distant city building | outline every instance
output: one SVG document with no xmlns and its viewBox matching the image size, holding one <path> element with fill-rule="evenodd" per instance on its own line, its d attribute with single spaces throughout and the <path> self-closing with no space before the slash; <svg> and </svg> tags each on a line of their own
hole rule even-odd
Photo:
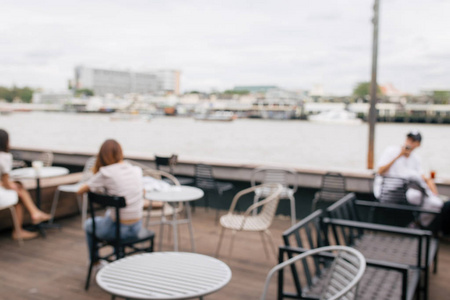
<svg viewBox="0 0 450 300">
<path fill-rule="evenodd" d="M 405 93 L 399 90 L 391 83 L 388 83 L 384 85 L 380 85 L 380 89 L 383 95 L 388 98 L 390 102 L 394 102 L 398 103 L 401 102 L 403 96 L 405 96 Z"/>
<path fill-rule="evenodd" d="M 164 92 L 173 94 L 178 95 L 180 94 L 180 71 L 174 70 L 157 70 L 159 71 L 155 71 L 156 77 L 157 75 L 158 86 L 159 90 Z"/>
<path fill-rule="evenodd" d="M 50 93 L 38 92 L 34 92 L 33 95 L 32 99 L 32 103 L 39 104 L 62 104 L 68 101 L 72 98 L 72 93 L 68 92 Z"/>
<path fill-rule="evenodd" d="M 265 86 L 236 86 L 234 87 L 234 91 L 247 91 L 251 93 L 265 93 L 269 91 L 269 90 L 278 89 L 280 89 L 276 86 L 269 85 Z"/>
<path fill-rule="evenodd" d="M 180 94 L 180 72 L 176 70 L 163 70 L 148 72 L 141 72 L 123 71 L 83 67 L 85 66 L 79 66 L 75 68 L 75 89 L 89 89 L 94 91 L 95 95 L 102 96 L 106 94 L 113 94 L 119 96 L 130 93 L 147 94 L 156 94 L 165 93 Z"/>
</svg>

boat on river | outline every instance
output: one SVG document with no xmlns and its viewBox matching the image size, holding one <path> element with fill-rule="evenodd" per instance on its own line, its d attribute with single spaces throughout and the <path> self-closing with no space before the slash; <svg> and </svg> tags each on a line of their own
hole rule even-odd
<svg viewBox="0 0 450 300">
<path fill-rule="evenodd" d="M 216 111 L 214 112 L 209 112 L 201 114 L 195 115 L 195 120 L 210 121 L 232 121 L 237 118 L 237 117 L 234 112 L 226 111 Z"/>
<path fill-rule="evenodd" d="M 119 113 L 114 113 L 110 116 L 110 120 L 113 121 L 149 121 L 152 119 L 151 115 L 147 115 L 139 114 L 128 113 L 118 112 Z"/>
<path fill-rule="evenodd" d="M 308 120 L 314 122 L 328 123 L 345 124 L 361 124 L 362 120 L 359 118 L 357 118 L 356 113 L 347 110 L 341 109 L 343 110 L 333 110 L 322 112 L 318 114 L 308 116 Z"/>
</svg>

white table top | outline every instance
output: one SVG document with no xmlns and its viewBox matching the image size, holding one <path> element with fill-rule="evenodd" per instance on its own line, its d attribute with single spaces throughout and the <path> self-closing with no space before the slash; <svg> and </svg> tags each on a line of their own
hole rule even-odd
<svg viewBox="0 0 450 300">
<path fill-rule="evenodd" d="M 12 170 L 9 174 L 11 178 L 16 179 L 31 179 L 44 178 L 55 177 L 65 175 L 69 173 L 69 171 L 67 168 L 59 167 L 42 167 L 39 171 L 39 175 L 38 177 L 36 171 L 34 168 L 30 167 L 28 168 L 23 168 Z"/>
<path fill-rule="evenodd" d="M 151 191 L 145 193 L 145 198 L 149 200 L 155 201 L 172 202 L 181 202 L 192 201 L 197 200 L 203 197 L 204 193 L 201 189 L 195 187 L 187 186 L 171 186 L 161 191 Z"/>
<path fill-rule="evenodd" d="M 110 294 L 126 298 L 139 299 L 186 299 L 203 296 L 217 291 L 225 286 L 230 281 L 232 274 L 230 268 L 223 262 L 215 258 L 200 254 L 181 252 L 155 252 L 129 256 L 111 263 L 100 270 L 96 276 L 96 280 L 99 286 Z"/>
</svg>

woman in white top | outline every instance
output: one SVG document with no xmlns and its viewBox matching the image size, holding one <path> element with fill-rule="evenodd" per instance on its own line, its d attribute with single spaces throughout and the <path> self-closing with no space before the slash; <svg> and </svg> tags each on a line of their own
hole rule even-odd
<svg viewBox="0 0 450 300">
<path fill-rule="evenodd" d="M 16 213 L 19 224 L 23 224 L 23 206 L 27 209 L 31 216 L 32 223 L 37 224 L 49 220 L 51 216 L 43 212 L 37 208 L 28 192 L 21 183 L 10 181 L 9 174 L 12 168 L 12 156 L 9 152 L 9 134 L 4 130 L 0 128 L 0 164 L 1 188 L 16 191 L 20 201 L 16 206 Z M 31 239 L 38 236 L 38 232 L 32 232 L 22 229 L 19 232 L 13 231 L 12 235 L 13 239 L 18 239 L 20 235 L 24 239 Z"/>
<path fill-rule="evenodd" d="M 106 140 L 102 145 L 97 156 L 96 164 L 93 169 L 94 176 L 83 186 L 79 189 L 78 194 L 82 194 L 89 191 L 102 193 L 115 196 L 121 196 L 125 197 L 126 207 L 120 209 L 120 220 L 121 238 L 125 239 L 137 236 L 142 226 L 143 195 L 142 176 L 142 171 L 139 167 L 133 166 L 123 161 L 123 155 L 121 146 L 116 140 Z M 107 210 L 104 217 L 95 217 L 96 231 L 97 238 L 108 240 L 113 240 L 115 237 L 116 223 L 113 219 L 113 211 Z M 85 227 L 90 257 L 92 249 L 92 219 L 88 219 L 85 224 Z M 98 253 L 94 253 L 95 257 L 91 257 L 91 260 L 97 261 Z"/>
</svg>

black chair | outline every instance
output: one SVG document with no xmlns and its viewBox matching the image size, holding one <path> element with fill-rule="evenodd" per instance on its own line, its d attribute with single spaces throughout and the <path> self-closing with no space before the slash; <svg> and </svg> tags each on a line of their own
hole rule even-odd
<svg viewBox="0 0 450 300">
<path fill-rule="evenodd" d="M 397 177 L 387 176 L 383 176 L 382 179 L 380 195 L 377 200 L 383 203 L 405 204 L 409 204 L 406 197 L 406 193 L 409 188 L 411 188 L 421 191 L 422 197 L 419 205 L 422 205 L 426 194 L 425 189 L 421 187 L 419 183 L 406 179 Z"/>
<path fill-rule="evenodd" d="M 316 193 L 312 203 L 312 207 L 311 212 L 314 212 L 318 203 L 322 202 L 326 202 L 330 204 L 335 202 L 339 200 L 346 195 L 346 186 L 345 177 L 342 176 L 342 174 L 334 172 L 327 172 L 322 179 L 321 189 Z"/>
<path fill-rule="evenodd" d="M 388 176 L 383 176 L 382 178 L 380 194 L 376 199 L 382 204 L 384 204 L 388 206 L 392 204 L 397 205 L 417 206 L 421 207 L 425 199 L 426 193 L 425 189 L 417 182 L 403 178 Z M 419 205 L 413 205 L 408 202 L 406 196 L 407 192 L 409 188 L 417 190 L 421 193 L 421 197 Z M 415 224 L 419 226 L 420 222 L 419 217 L 420 216 L 419 212 L 412 212 Z M 376 207 L 372 207 L 369 212 L 369 221 L 372 222 L 374 217 Z"/>
<path fill-rule="evenodd" d="M 207 209 L 209 206 L 209 193 L 213 193 L 221 197 L 225 191 L 232 190 L 234 187 L 232 183 L 226 182 L 222 182 L 216 181 L 213 175 L 213 171 L 211 165 L 201 164 L 197 164 L 195 168 L 195 186 L 201 189 L 205 192 L 205 205 Z M 218 221 L 219 213 L 219 206 L 216 213 L 216 222 Z"/>
<path fill-rule="evenodd" d="M 178 156 L 174 154 L 173 155 L 169 157 L 155 156 L 155 160 L 156 168 L 157 170 L 161 170 L 161 165 L 169 169 L 167 170 L 170 174 L 174 175 L 174 171 L 173 169 L 177 163 L 178 161 Z M 192 178 L 186 177 L 176 176 L 177 180 L 179 181 L 180 185 L 190 185 L 194 184 L 194 179 Z M 171 184 L 173 183 L 169 180 L 166 181 Z"/>
<path fill-rule="evenodd" d="M 104 207 L 114 207 L 116 212 L 115 216 L 117 224 L 120 224 L 120 215 L 119 210 L 126 206 L 125 198 L 123 197 L 102 195 L 90 192 L 88 193 L 89 207 L 93 223 L 92 221 L 93 239 L 93 244 L 91 256 L 92 258 L 89 266 L 85 288 L 88 291 L 92 269 L 94 264 L 100 260 L 105 260 L 109 262 L 122 258 L 126 255 L 132 254 L 138 252 L 153 252 L 154 244 L 154 232 L 150 231 L 143 227 L 141 229 L 136 238 L 125 239 L 121 239 L 120 234 L 120 226 L 116 226 L 115 240 L 110 241 L 102 240 L 96 237 L 95 212 L 94 203 Z M 94 257 L 100 248 L 106 247 L 107 246 L 113 247 L 113 252 L 103 256 Z M 137 245 L 136 244 L 145 242 L 149 241 L 149 246 L 145 247 Z M 126 248 L 130 248 L 132 251 L 125 252 Z"/>
</svg>

